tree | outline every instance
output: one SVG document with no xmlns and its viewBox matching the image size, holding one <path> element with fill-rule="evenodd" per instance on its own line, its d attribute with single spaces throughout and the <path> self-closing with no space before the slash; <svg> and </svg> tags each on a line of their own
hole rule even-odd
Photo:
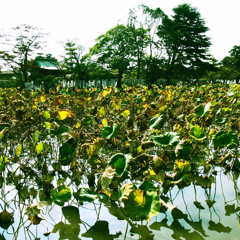
<svg viewBox="0 0 240 240">
<path fill-rule="evenodd" d="M 134 67 L 136 70 L 136 79 L 140 79 L 144 67 L 146 52 L 146 50 L 150 42 L 150 37 L 148 33 L 148 30 L 144 28 L 142 24 L 137 20 L 137 14 L 135 10 L 136 9 L 133 9 L 129 11 L 129 15 L 128 22 L 127 26 L 132 36 L 131 39 L 131 43 L 129 40 L 129 46 L 135 51 L 134 54 L 135 62 Z"/>
<path fill-rule="evenodd" d="M 95 80 L 112 79 L 114 77 L 111 71 L 98 64 L 98 63 L 93 61 L 89 61 L 87 64 L 87 68 L 88 78 L 91 80 Z"/>
<path fill-rule="evenodd" d="M 220 74 L 221 79 L 226 80 L 235 80 L 236 83 L 240 83 L 240 45 L 236 45 L 229 51 L 230 55 L 228 56 L 227 56 L 221 61 Z"/>
<path fill-rule="evenodd" d="M 145 80 L 149 87 L 154 83 L 161 77 L 162 73 L 162 61 L 163 63 L 162 54 L 163 52 L 161 40 L 157 34 L 158 28 L 162 21 L 162 19 L 165 15 L 163 11 L 160 8 L 152 9 L 144 5 L 140 5 L 137 13 L 136 9 L 131 10 L 129 16 L 129 21 L 128 26 L 132 26 L 136 29 L 143 29 L 145 38 L 140 38 L 140 42 L 135 41 L 138 50 L 137 55 L 139 60 L 137 62 L 137 77 L 141 71 Z"/>
<path fill-rule="evenodd" d="M 230 56 L 232 59 L 232 67 L 235 73 L 235 79 L 236 83 L 240 83 L 240 45 L 235 45 L 230 51 Z"/>
<path fill-rule="evenodd" d="M 97 57 L 97 62 L 110 69 L 117 72 L 117 87 L 120 88 L 122 87 L 122 82 L 123 74 L 127 72 L 131 67 L 133 67 L 136 60 L 136 54 L 137 50 L 136 48 L 136 44 L 132 44 L 133 42 L 136 43 L 136 37 L 134 34 L 142 35 L 142 31 L 135 29 L 133 35 L 133 29 L 127 26 L 122 25 L 118 25 L 111 29 L 104 34 L 97 38 L 97 42 L 94 47 L 90 49 L 90 54 Z"/>
<path fill-rule="evenodd" d="M 11 68 L 16 74 L 20 74 L 22 83 L 27 82 L 29 78 L 28 77 L 29 62 L 35 51 L 41 49 L 43 43 L 42 38 L 44 35 L 39 29 L 33 26 L 24 24 L 13 28 L 14 32 L 14 35 L 5 36 L 5 41 L 9 46 L 10 49 L 0 52 L 0 58 L 4 61 L 6 66 Z"/>
<path fill-rule="evenodd" d="M 88 80 L 87 67 L 87 57 L 88 56 L 84 55 L 84 50 L 82 46 L 72 41 L 67 41 L 65 44 L 64 48 L 65 50 L 65 56 L 63 62 L 63 67 L 66 69 L 67 73 L 71 74 L 72 79 L 76 82 L 82 81 L 85 80 L 85 81 Z"/>
<path fill-rule="evenodd" d="M 208 29 L 205 25 L 205 21 L 201 18 L 200 14 L 197 9 L 193 8 L 188 4 L 183 4 L 173 9 L 174 14 L 171 18 L 165 15 L 162 19 L 162 24 L 158 28 L 158 35 L 161 39 L 166 53 L 166 63 L 167 83 L 170 84 L 172 78 L 176 78 L 177 69 L 182 68 L 186 74 L 186 77 L 192 80 L 194 78 L 199 78 L 203 73 L 207 67 L 208 63 L 209 57 L 208 51 L 211 44 L 209 38 L 205 35 Z"/>
<path fill-rule="evenodd" d="M 162 80 L 164 76 L 164 67 L 163 69 L 164 64 L 164 60 L 165 59 L 156 57 L 149 55 L 151 56 L 146 56 L 144 60 L 144 67 L 145 79 L 147 84 L 149 88 L 151 88 L 153 84 L 157 84 L 157 80 L 160 84 L 160 81 L 158 80 Z"/>
<path fill-rule="evenodd" d="M 206 67 L 205 72 L 201 77 L 199 82 L 200 84 L 207 83 L 217 83 L 220 79 L 220 64 L 218 60 L 212 56 L 209 59 L 209 63 L 207 69 Z"/>
</svg>

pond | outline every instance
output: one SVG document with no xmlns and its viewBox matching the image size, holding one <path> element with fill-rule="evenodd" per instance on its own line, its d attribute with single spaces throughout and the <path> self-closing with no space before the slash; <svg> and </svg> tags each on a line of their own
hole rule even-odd
<svg viewBox="0 0 240 240">
<path fill-rule="evenodd" d="M 3 210 L 0 216 L 1 232 L 5 238 L 0 239 L 67 239 L 71 240 L 76 239 L 147 239 L 189 239 L 193 240 L 204 239 L 235 239 L 239 239 L 240 230 L 239 226 L 240 218 L 240 191 L 239 187 L 240 180 L 239 175 L 231 172 L 225 174 L 223 169 L 219 168 L 214 168 L 207 174 L 202 173 L 202 179 L 185 187 L 174 187 L 164 195 L 164 199 L 169 201 L 163 203 L 161 213 L 157 214 L 148 220 L 136 221 L 135 216 L 126 214 L 125 209 L 118 205 L 108 202 L 96 200 L 92 202 L 79 205 L 78 201 L 71 201 L 63 207 L 45 202 L 36 201 L 26 204 L 22 204 L 19 200 L 14 189 L 6 185 L 1 192 L 1 207 L 6 209 L 9 213 L 13 215 L 13 223 L 8 228 L 7 217 L 6 213 L 4 218 Z"/>
<path fill-rule="evenodd" d="M 121 240 L 151 240 L 164 239 L 168 240 L 239 239 L 240 199 L 239 179 L 240 167 L 240 89 L 238 85 L 208 85 L 196 87 L 169 87 L 162 89 L 155 87 L 151 90 L 144 87 L 128 87 L 121 91 L 110 87 L 102 90 L 96 89 L 77 89 L 73 90 L 57 89 L 45 93 L 40 91 L 25 91 L 18 89 L 0 90 L 0 240 L 8 239 L 43 240 L 85 239 L 108 240 L 116 239 Z"/>
</svg>

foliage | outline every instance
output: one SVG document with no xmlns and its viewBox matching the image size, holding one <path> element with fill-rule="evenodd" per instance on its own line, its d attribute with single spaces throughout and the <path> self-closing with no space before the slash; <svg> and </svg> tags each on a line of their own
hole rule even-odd
<svg viewBox="0 0 240 240">
<path fill-rule="evenodd" d="M 5 64 L 13 70 L 19 77 L 20 74 L 20 79 L 23 83 L 29 81 L 28 72 L 30 68 L 30 61 L 32 56 L 37 53 L 34 51 L 41 49 L 43 43 L 42 39 L 44 35 L 38 28 L 30 25 L 23 24 L 18 26 L 13 29 L 14 31 L 13 35 L 5 36 L 6 40 L 4 40 L 10 44 L 10 49 L 6 51 L 0 51 L 0 59 L 4 60 Z"/>
<path fill-rule="evenodd" d="M 112 70 L 117 70 L 118 78 L 117 87 L 121 88 L 123 74 L 127 72 L 134 63 L 136 56 L 139 61 L 141 52 L 140 54 L 140 41 L 141 43 L 141 47 L 144 48 L 144 43 L 142 43 L 143 39 L 146 38 L 144 29 L 136 29 L 133 25 L 131 26 L 118 25 L 111 29 L 104 34 L 97 38 L 97 42 L 94 47 L 90 50 L 90 55 L 97 55 L 97 61 Z"/>
<path fill-rule="evenodd" d="M 175 186 L 179 189 L 195 184 L 205 189 L 210 188 L 215 180 L 211 169 L 218 165 L 228 171 L 239 172 L 239 127 L 239 85 L 219 85 L 194 87 L 168 87 L 162 90 L 154 86 L 150 91 L 147 87 L 125 88 L 123 92 L 115 88 L 95 89 L 77 89 L 73 92 L 62 89 L 54 90 L 47 94 L 39 91 L 25 91 L 17 89 L 0 90 L 0 186 L 13 186 L 16 192 L 16 197 L 26 208 L 25 217 L 30 224 L 37 225 L 44 221 L 41 215 L 43 212 L 39 206 L 31 206 L 34 202 L 61 206 L 63 215 L 69 223 L 58 222 L 49 234 L 58 232 L 60 236 L 70 239 L 76 239 L 79 234 L 79 218 L 78 205 L 99 201 L 106 206 L 111 214 L 122 220 L 127 220 L 134 232 L 150 237 L 152 234 L 149 229 L 135 223 L 141 220 L 148 220 L 162 212 L 170 211 L 175 221 L 182 218 L 193 224 L 180 210 L 174 210 L 167 195 Z M 200 210 L 205 206 L 196 200 L 193 205 Z M 209 198 L 206 206 L 213 207 L 213 200 Z M 215 222 L 211 229 L 219 229 Z M 93 235 L 89 228 L 87 236 Z"/>
<path fill-rule="evenodd" d="M 71 80 L 75 80 L 77 82 L 85 80 L 85 81 L 88 80 L 87 56 L 84 56 L 84 50 L 82 46 L 72 41 L 67 41 L 65 44 L 64 48 L 65 52 L 65 56 L 63 62 L 63 67 L 67 73 L 71 75 Z"/>
<path fill-rule="evenodd" d="M 182 77 L 185 71 L 186 75 L 183 77 L 188 78 L 190 73 L 192 78 L 198 78 L 198 74 L 206 68 L 209 59 L 208 50 L 210 43 L 209 38 L 205 35 L 208 29 L 205 25 L 205 23 L 197 9 L 193 8 L 187 4 L 183 4 L 173 9 L 174 13 L 172 18 L 164 16 L 162 23 L 159 27 L 158 32 L 159 37 L 162 39 L 167 55 L 167 73 L 170 78 L 174 78 L 174 73 L 180 66 L 180 70 Z"/>
<path fill-rule="evenodd" d="M 65 44 L 65 57 L 62 65 L 75 80 L 103 79 L 118 76 L 118 88 L 90 89 L 63 89 L 58 86 L 47 93 L 37 90 L 25 91 L 18 88 L 0 89 L 0 177 L 1 199 L 0 226 L 4 231 L 0 236 L 1 240 L 17 226 L 17 231 L 23 226 L 26 239 L 31 225 L 41 225 L 45 220 L 43 216 L 48 208 L 59 208 L 63 218 L 43 235 L 59 234 L 60 239 L 78 239 L 81 232 L 83 237 L 98 239 L 117 239 L 122 233 L 110 234 L 108 222 L 100 219 L 99 211 L 95 223 L 91 226 L 80 220 L 80 205 L 93 204 L 95 210 L 103 204 L 112 216 L 126 221 L 131 233 L 137 233 L 141 239 L 153 239 L 153 230 L 158 230 L 162 227 L 171 229 L 173 239 L 204 239 L 207 235 L 200 219 L 195 221 L 190 215 L 187 207 L 185 212 L 172 205 L 173 200 L 172 194 L 176 189 L 180 192 L 187 187 L 194 187 L 195 198 L 192 204 L 195 210 L 202 211 L 209 208 L 210 216 L 207 229 L 221 233 L 229 233 L 231 228 L 222 224 L 220 217 L 218 222 L 214 222 L 212 215 L 217 199 L 211 197 L 211 189 L 218 177 L 215 176 L 218 169 L 232 175 L 237 201 L 225 202 L 225 216 L 235 215 L 239 218 L 240 210 L 238 198 L 240 193 L 237 184 L 240 168 L 239 144 L 240 140 L 240 101 L 240 85 L 214 84 L 190 87 L 175 87 L 171 86 L 161 89 L 153 85 L 157 80 L 166 78 L 168 84 L 173 83 L 170 79 L 185 81 L 197 79 L 206 72 L 210 81 L 214 82 L 219 79 L 239 81 L 239 46 L 234 46 L 229 55 L 219 65 L 207 55 L 210 42 L 206 35 L 207 28 L 198 10 L 185 3 L 175 8 L 173 17 L 167 16 L 160 8 L 152 9 L 146 6 L 142 6 L 146 23 L 138 21 L 135 12 L 130 13 L 127 25 L 118 25 L 99 37 L 88 55 L 83 56 L 82 47 L 71 41 Z M 23 32 L 18 35 L 11 51 L 1 52 L 1 57 L 17 72 L 21 72 L 23 81 L 29 81 L 27 73 L 33 66 L 31 60 L 36 50 L 40 49 L 42 34 L 32 26 L 24 25 L 15 29 Z M 150 87 L 124 87 L 121 91 L 123 77 L 128 74 L 137 78 L 145 78 Z M 197 198 L 196 187 L 201 187 L 205 192 L 206 200 L 200 202 Z M 47 59 L 56 63 L 57 59 L 49 55 L 35 59 Z M 164 215 L 161 221 L 151 218 L 160 214 Z M 86 228 L 85 234 L 80 231 L 80 225 Z M 187 230 L 180 222 L 185 221 L 188 225 Z M 19 209 L 24 213 L 14 212 L 14 207 Z M 18 238 L 17 232 L 12 232 L 14 239 Z M 170 215 L 171 221 L 166 221 Z"/>
<path fill-rule="evenodd" d="M 238 45 L 236 45 L 229 51 L 230 55 L 225 57 L 220 63 L 219 76 L 219 78 L 226 81 L 227 80 L 231 80 L 237 82 L 235 83 L 239 83 L 240 81 L 240 70 L 239 72 L 240 66 L 240 46 Z"/>
</svg>

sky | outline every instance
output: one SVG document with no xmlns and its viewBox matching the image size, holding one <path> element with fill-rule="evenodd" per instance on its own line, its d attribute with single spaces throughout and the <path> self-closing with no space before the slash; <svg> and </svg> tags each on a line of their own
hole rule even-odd
<svg viewBox="0 0 240 240">
<path fill-rule="evenodd" d="M 58 57 L 63 55 L 63 44 L 68 40 L 74 40 L 84 46 L 86 50 L 90 47 L 94 45 L 96 38 L 118 24 L 126 24 L 129 9 L 135 8 L 139 5 L 144 4 L 152 8 L 160 7 L 167 15 L 172 15 L 172 9 L 182 3 L 188 3 L 192 6 L 198 9 L 202 17 L 206 22 L 206 26 L 210 29 L 207 35 L 211 38 L 212 45 L 209 52 L 216 58 L 220 60 L 226 56 L 231 48 L 235 45 L 240 45 L 240 16 L 239 12 L 240 8 L 240 0 L 145 0 L 43 0 L 39 1 L 29 0 L 1 0 L 0 25 L 0 33 L 20 24 L 29 24 L 40 28 L 49 34 L 46 39 L 47 43 L 45 50 Z"/>
</svg>

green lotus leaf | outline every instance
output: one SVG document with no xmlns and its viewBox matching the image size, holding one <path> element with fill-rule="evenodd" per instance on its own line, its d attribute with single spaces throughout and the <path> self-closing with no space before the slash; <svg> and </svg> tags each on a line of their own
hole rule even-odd
<svg viewBox="0 0 240 240">
<path fill-rule="evenodd" d="M 96 192 L 92 192 L 88 189 L 82 188 L 77 191 L 77 192 L 73 194 L 76 199 L 81 203 L 88 202 L 93 202 L 98 198 L 98 194 L 94 193 Z"/>
<path fill-rule="evenodd" d="M 54 189 L 50 192 L 51 198 L 55 203 L 60 205 L 64 205 L 64 203 L 70 200 L 72 195 L 71 190 L 70 188 L 63 185 L 64 186 L 61 186 L 56 189 Z"/>
<path fill-rule="evenodd" d="M 151 119 L 149 123 L 150 123 L 150 129 L 159 129 L 163 126 L 164 120 L 163 122 L 163 117 L 161 114 L 159 117 L 155 117 Z"/>
<path fill-rule="evenodd" d="M 216 223 L 210 220 L 209 222 L 209 226 L 208 229 L 214 231 L 221 233 L 230 233 L 232 229 L 230 227 L 226 226 L 225 227 L 222 223 L 218 222 L 220 223 Z"/>
<path fill-rule="evenodd" d="M 80 225 L 78 224 L 66 224 L 62 222 L 58 222 L 54 227 L 51 233 L 59 233 L 59 239 L 73 240 L 78 240 L 79 238 L 80 229 Z"/>
<path fill-rule="evenodd" d="M 60 125 L 58 128 L 51 131 L 52 134 L 57 136 L 67 132 L 69 131 L 69 127 L 65 125 Z"/>
<path fill-rule="evenodd" d="M 195 111 L 196 115 L 200 117 L 201 116 L 203 116 L 204 112 L 204 107 L 202 104 L 198 106 L 195 108 Z"/>
<path fill-rule="evenodd" d="M 193 147 L 191 143 L 184 141 L 180 141 L 177 146 L 176 145 L 175 152 L 176 156 L 180 159 L 189 160 L 191 159 L 191 154 L 193 150 Z"/>
<path fill-rule="evenodd" d="M 117 135 L 119 127 L 118 126 L 114 124 L 113 126 L 106 126 L 101 129 L 101 136 L 104 138 L 109 139 L 113 138 Z"/>
<path fill-rule="evenodd" d="M 210 109 L 212 105 L 211 102 L 208 102 L 205 106 L 201 104 L 202 105 L 200 105 L 195 108 L 195 112 L 198 117 L 202 117 L 203 116 L 208 112 L 209 112 Z"/>
<path fill-rule="evenodd" d="M 175 132 L 166 132 L 166 133 L 161 135 L 155 136 L 153 138 L 154 143 L 158 145 L 165 146 L 170 145 L 174 145 L 178 143 L 179 141 L 179 137 L 177 133 Z"/>
<path fill-rule="evenodd" d="M 147 191 L 139 189 L 132 189 L 128 195 L 128 197 L 123 199 L 124 205 L 124 209 L 129 217 L 133 220 L 136 221 L 150 219 L 161 211 L 161 206 L 160 202 L 159 197 L 156 191 Z"/>
<path fill-rule="evenodd" d="M 1 155 L 0 158 L 0 172 L 4 171 L 6 167 L 6 165 L 9 161 L 9 159 L 5 156 Z"/>
<path fill-rule="evenodd" d="M 199 139 L 203 139 L 206 135 L 206 134 L 203 128 L 202 129 L 199 125 L 195 125 L 191 127 L 190 131 L 190 135 L 196 139 L 201 140 Z"/>
<path fill-rule="evenodd" d="M 220 131 L 215 135 L 213 139 L 213 143 L 215 148 L 234 147 L 238 146 L 239 142 L 237 136 L 231 132 Z"/>
<path fill-rule="evenodd" d="M 121 176 L 125 170 L 127 166 L 127 159 L 125 155 L 121 153 L 120 153 L 113 155 L 110 160 L 109 165 L 116 170 L 117 175 Z"/>
<path fill-rule="evenodd" d="M 76 140 L 72 138 L 67 141 L 68 142 L 63 143 L 59 150 L 59 159 L 60 163 L 64 166 L 69 165 L 73 160 L 75 156 L 75 153 L 77 145 Z"/>
</svg>

